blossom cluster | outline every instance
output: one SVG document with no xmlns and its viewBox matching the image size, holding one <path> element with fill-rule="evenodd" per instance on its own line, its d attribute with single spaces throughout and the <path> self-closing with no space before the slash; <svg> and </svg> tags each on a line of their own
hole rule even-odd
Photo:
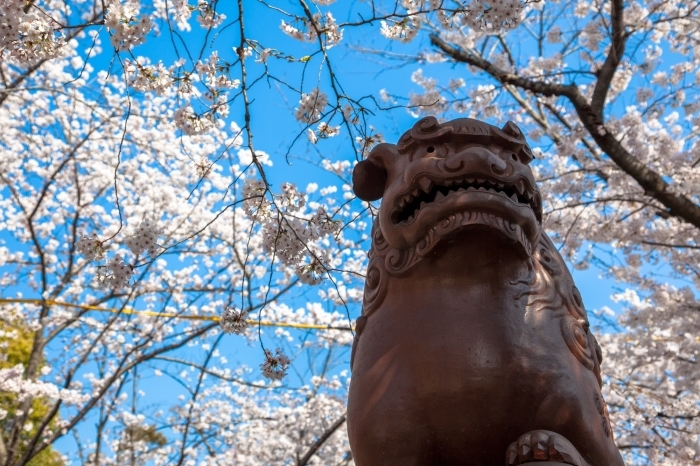
<svg viewBox="0 0 700 466">
<path fill-rule="evenodd" d="M 380 33 L 386 38 L 392 40 L 398 40 L 404 43 L 412 41 L 417 35 L 421 27 L 421 20 L 419 16 L 409 16 L 397 21 L 380 21 L 381 26 Z"/>
<path fill-rule="evenodd" d="M 430 0 L 429 9 L 425 9 L 425 0 L 403 0 L 403 5 L 406 9 L 406 14 L 394 19 L 390 18 L 380 21 L 380 33 L 387 39 L 400 41 L 404 43 L 411 42 L 419 33 L 430 12 L 434 12 L 441 26 L 448 29 L 454 25 L 466 26 L 481 34 L 499 34 L 505 29 L 512 29 L 518 26 L 522 20 L 525 7 L 523 0 L 500 0 L 496 1 L 480 0 L 473 0 L 457 11 L 451 11 L 445 7 L 444 2 L 437 0 Z"/>
<path fill-rule="evenodd" d="M 314 455 L 308 464 L 315 466 L 335 464 L 352 464 L 345 422 L 321 444 L 316 443 L 342 415 L 345 409 L 344 395 L 347 391 L 347 374 L 344 370 L 340 376 L 319 375 L 311 377 L 304 385 L 296 389 L 271 389 L 264 387 L 220 382 L 204 389 L 197 403 L 184 403 L 175 407 L 171 420 L 191 418 L 195 431 L 207 436 L 219 438 L 224 447 L 216 456 L 216 461 L 223 464 L 249 465 L 270 464 L 284 464 L 288 458 L 301 458 L 313 447 Z M 216 464 L 204 462 L 206 466 Z"/>
<path fill-rule="evenodd" d="M 320 122 L 315 130 L 310 128 L 307 131 L 307 136 L 309 140 L 314 145 L 319 139 L 323 139 L 333 137 L 340 133 L 340 126 L 332 126 L 325 122 Z"/>
<path fill-rule="evenodd" d="M 60 24 L 52 19 L 50 15 L 35 8 L 24 0 L 2 0 L 0 4 L 0 58 L 13 62 L 28 64 L 40 59 L 45 59 L 58 56 L 63 45 L 63 41 L 57 30 Z"/>
<path fill-rule="evenodd" d="M 314 123 L 320 119 L 323 111 L 328 104 L 328 98 L 326 94 L 322 92 L 319 88 L 315 88 L 309 93 L 302 94 L 299 102 L 299 106 L 296 110 L 295 116 L 297 120 L 306 123 Z"/>
<path fill-rule="evenodd" d="M 202 82 L 204 82 L 209 89 L 233 89 L 238 88 L 240 84 L 240 80 L 235 79 L 233 80 L 228 77 L 228 75 L 222 72 L 226 68 L 219 63 L 220 59 L 217 51 L 213 51 L 209 57 L 203 61 L 199 60 L 195 68 Z"/>
<path fill-rule="evenodd" d="M 223 124 L 223 120 L 229 115 L 229 100 L 228 91 L 240 87 L 240 79 L 233 79 L 229 76 L 230 66 L 220 60 L 218 52 L 214 50 L 208 58 L 196 62 L 193 72 L 181 71 L 177 76 L 175 69 L 183 66 L 186 60 L 180 59 L 167 69 L 162 63 L 154 66 L 125 60 L 125 69 L 129 84 L 140 91 L 153 91 L 161 95 L 178 96 L 181 103 L 173 112 L 173 122 L 185 135 L 192 136 L 202 135 Z M 204 92 L 195 86 L 196 81 L 203 83 Z M 194 102 L 198 110 L 193 107 Z"/>
<path fill-rule="evenodd" d="M 126 262 L 120 254 L 116 254 L 103 265 L 98 265 L 95 280 L 99 285 L 113 289 L 120 289 L 128 285 L 134 273 L 134 267 Z M 154 223 L 145 219 L 135 230 L 133 234 L 129 235 L 125 240 L 125 244 L 136 257 L 146 252 L 153 258 L 156 256 L 158 231 Z M 81 235 L 76 243 L 76 251 L 81 254 L 89 261 L 95 260 L 99 261 L 104 259 L 106 250 L 103 243 L 94 232 L 88 235 Z"/>
<path fill-rule="evenodd" d="M 437 85 L 437 80 L 433 78 L 428 78 L 423 75 L 423 70 L 419 68 L 411 76 L 411 80 L 423 88 L 424 92 L 419 94 L 411 92 L 409 95 L 409 102 L 408 109 L 414 116 L 418 116 L 421 112 L 427 114 L 438 114 L 444 112 L 447 106 L 447 102 L 441 90 Z"/>
<path fill-rule="evenodd" d="M 276 348 L 274 355 L 269 349 L 265 349 L 265 361 L 260 366 L 263 375 L 267 378 L 273 380 L 281 380 L 286 376 L 286 372 L 290 362 L 289 358 L 284 354 L 280 348 Z"/>
<path fill-rule="evenodd" d="M 187 105 L 176 109 L 173 116 L 176 126 L 186 134 L 191 136 L 206 133 L 214 124 L 214 118 L 212 113 L 197 114 L 191 105 Z"/>
<path fill-rule="evenodd" d="M 124 70 L 130 86 L 137 90 L 146 92 L 151 91 L 162 95 L 172 88 L 174 82 L 172 69 L 166 68 L 161 61 L 156 65 L 143 65 L 135 61 L 124 60 Z"/>
<path fill-rule="evenodd" d="M 216 2 L 199 1 L 197 9 L 199 13 L 197 20 L 202 27 L 207 29 L 216 28 L 225 20 L 226 16 L 223 14 L 219 13 L 215 10 Z"/>
<path fill-rule="evenodd" d="M 76 244 L 76 248 L 77 252 L 83 255 L 88 261 L 97 260 L 102 260 L 105 254 L 105 250 L 102 243 L 94 232 L 88 235 L 81 235 Z"/>
<path fill-rule="evenodd" d="M 356 136 L 355 141 L 358 147 L 358 152 L 364 156 L 367 156 L 372 149 L 377 145 L 385 141 L 382 133 L 375 132 L 375 128 L 373 126 L 369 126 L 370 132 L 366 134 L 360 136 Z"/>
<path fill-rule="evenodd" d="M 272 202 L 265 197 L 266 189 L 263 181 L 251 179 L 246 181 L 243 192 L 244 206 L 249 216 L 261 225 L 261 233 L 263 237 L 263 248 L 280 260 L 286 267 L 291 267 L 302 282 L 309 284 L 318 284 L 326 272 L 326 265 L 330 260 L 327 249 L 320 247 L 319 241 L 330 235 L 336 234 L 340 227 L 339 223 L 330 217 L 323 206 L 319 206 L 313 214 L 309 215 L 305 213 L 306 200 L 293 184 L 285 182 L 282 186 L 282 195 L 274 196 Z"/>
<path fill-rule="evenodd" d="M 110 31 L 111 36 L 110 39 L 113 46 L 118 50 L 129 50 L 138 45 L 142 44 L 145 40 L 146 35 L 150 32 L 152 25 L 151 19 L 146 15 L 139 16 L 140 5 L 138 1 L 132 0 L 123 3 L 119 0 L 113 0 L 107 4 L 107 10 L 104 17 L 105 21 L 105 25 Z"/>
<path fill-rule="evenodd" d="M 223 313 L 219 320 L 222 331 L 226 333 L 231 333 L 239 335 L 243 334 L 246 330 L 248 326 L 248 311 L 241 309 L 240 310 L 229 306 Z"/>
<path fill-rule="evenodd" d="M 162 2 L 164 3 L 163 7 L 167 8 L 175 20 L 178 27 L 181 31 L 188 31 L 192 30 L 188 22 L 191 17 L 192 11 L 189 4 L 189 0 L 172 0 L 168 3 Z"/>
<path fill-rule="evenodd" d="M 30 380 L 24 378 L 25 368 L 20 364 L 13 367 L 4 369 L 0 369 L 0 391 L 19 395 L 19 401 L 39 397 L 45 397 L 55 400 L 61 400 L 65 403 L 70 404 L 78 404 L 83 403 L 89 399 L 89 395 L 83 394 L 74 390 L 60 388 L 54 384 L 38 380 Z"/>
<path fill-rule="evenodd" d="M 503 0 L 493 1 L 473 0 L 468 6 L 464 15 L 461 19 L 463 23 L 483 32 L 498 34 L 502 29 L 515 28 L 520 24 L 524 9 L 523 0 Z"/>
<path fill-rule="evenodd" d="M 157 252 L 157 247 L 156 242 L 158 234 L 158 231 L 155 224 L 149 220 L 144 220 L 136 229 L 133 234 L 126 238 L 125 243 L 132 253 L 137 256 L 147 251 L 151 257 L 155 257 Z"/>
<path fill-rule="evenodd" d="M 97 271 L 95 279 L 97 283 L 107 288 L 116 289 L 120 289 L 126 287 L 129 283 L 131 278 L 134 274 L 133 266 L 124 262 L 124 260 L 121 255 L 118 254 L 107 260 L 106 265 L 97 267 Z"/>
<path fill-rule="evenodd" d="M 334 17 L 329 11 L 324 14 L 318 13 L 314 14 L 311 22 L 305 18 L 301 18 L 296 21 L 302 25 L 300 29 L 291 24 L 283 20 L 280 25 L 281 30 L 288 36 L 301 41 L 311 42 L 316 40 L 319 36 L 323 39 L 325 48 L 328 49 L 338 44 L 343 39 L 343 32 L 337 24 Z"/>
</svg>

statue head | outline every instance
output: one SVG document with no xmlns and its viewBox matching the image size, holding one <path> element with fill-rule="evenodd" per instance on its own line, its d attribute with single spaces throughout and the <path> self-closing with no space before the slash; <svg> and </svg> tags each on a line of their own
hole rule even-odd
<svg viewBox="0 0 700 466">
<path fill-rule="evenodd" d="M 493 232 L 506 244 L 506 255 L 520 257 L 528 273 L 511 285 L 522 288 L 522 296 L 528 296 L 527 310 L 534 316 L 548 309 L 553 317 L 560 318 L 562 334 L 571 351 L 600 380 L 601 351 L 589 329 L 588 319 L 581 297 L 563 260 L 553 243 L 542 230 L 542 206 L 541 195 L 529 165 L 534 157 L 520 129 L 511 121 L 501 128 L 476 120 L 466 118 L 440 123 L 432 116 L 420 120 L 394 144 L 380 144 L 371 151 L 367 159 L 357 164 L 353 173 L 353 189 L 358 197 L 366 201 L 383 200 L 373 226 L 371 250 L 365 285 L 362 315 L 357 322 L 357 335 L 361 333 L 368 317 L 382 305 L 390 280 L 406 280 L 414 269 L 438 244 L 469 230 Z M 466 236 L 451 247 L 464 247 L 470 240 Z M 464 267 L 466 273 L 479 274 L 480 270 Z"/>
<path fill-rule="evenodd" d="M 440 124 L 433 116 L 419 121 L 394 144 L 380 144 L 371 151 L 367 159 L 356 165 L 353 174 L 353 188 L 358 197 L 369 202 L 383 197 L 378 217 L 378 225 L 390 251 L 401 262 L 402 268 L 409 268 L 441 241 L 463 230 L 472 228 L 493 229 L 530 256 L 541 232 L 542 210 L 541 196 L 529 166 L 533 156 L 523 134 L 514 123 L 509 122 L 501 129 L 486 123 L 471 119 L 459 119 Z"/>
</svg>

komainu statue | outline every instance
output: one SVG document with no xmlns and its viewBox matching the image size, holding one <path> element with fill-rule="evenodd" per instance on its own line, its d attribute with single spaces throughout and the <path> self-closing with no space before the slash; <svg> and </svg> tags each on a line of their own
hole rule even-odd
<svg viewBox="0 0 700 466">
<path fill-rule="evenodd" d="M 423 118 L 395 144 L 379 144 L 353 171 L 353 189 L 360 199 L 371 201 L 383 198 L 374 226 L 361 316 L 358 320 L 351 359 L 352 374 L 347 415 L 349 438 L 357 466 L 456 466 L 535 465 L 624 466 L 613 439 L 607 408 L 601 393 L 601 351 L 591 331 L 581 297 L 556 247 L 542 230 L 542 198 L 528 165 L 533 156 L 519 127 L 509 121 L 502 129 L 473 119 L 459 119 L 441 124 L 433 117 Z"/>
</svg>

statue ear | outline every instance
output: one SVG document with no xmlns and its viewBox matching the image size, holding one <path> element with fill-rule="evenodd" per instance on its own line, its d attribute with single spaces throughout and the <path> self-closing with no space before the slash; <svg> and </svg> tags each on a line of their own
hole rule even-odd
<svg viewBox="0 0 700 466">
<path fill-rule="evenodd" d="M 380 199 L 384 193 L 388 176 L 388 170 L 394 162 L 395 157 L 398 156 L 395 145 L 383 143 L 376 146 L 370 153 L 367 159 L 358 163 L 354 168 L 352 177 L 353 185 L 353 190 L 358 197 L 365 201 L 374 201 Z"/>
<path fill-rule="evenodd" d="M 520 159 L 523 164 L 528 165 L 535 157 L 531 150 L 526 143 L 522 148 L 519 154 Z"/>
<path fill-rule="evenodd" d="M 518 152 L 518 156 L 521 162 L 526 165 L 530 163 L 534 159 L 534 155 L 528 145 L 524 135 L 518 126 L 513 121 L 508 121 L 501 130 L 508 136 L 510 140 L 518 143 L 522 146 Z"/>
</svg>

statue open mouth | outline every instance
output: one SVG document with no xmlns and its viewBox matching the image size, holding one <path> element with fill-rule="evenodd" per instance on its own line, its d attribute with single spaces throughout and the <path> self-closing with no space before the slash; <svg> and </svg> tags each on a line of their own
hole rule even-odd
<svg viewBox="0 0 700 466">
<path fill-rule="evenodd" d="M 496 176 L 471 172 L 467 174 L 454 173 L 448 177 L 443 171 L 441 175 L 422 173 L 411 182 L 410 188 L 401 190 L 394 198 L 388 215 L 390 235 L 395 232 L 403 238 L 407 247 L 422 257 L 433 248 L 438 242 L 464 230 L 490 228 L 500 232 L 510 241 L 521 245 L 524 252 L 530 255 L 541 225 L 541 200 L 539 192 L 533 188 L 527 178 L 516 175 L 501 179 Z"/>
<path fill-rule="evenodd" d="M 427 177 L 421 177 L 415 184 L 409 192 L 397 197 L 394 209 L 391 215 L 391 220 L 394 225 L 401 224 L 408 226 L 413 223 L 420 214 L 421 210 L 433 204 L 449 203 L 457 196 L 462 196 L 462 202 L 470 198 L 460 193 L 490 193 L 507 199 L 519 208 L 528 207 L 536 214 L 541 212 L 541 207 L 538 195 L 522 180 L 516 180 L 512 182 L 499 181 L 487 178 L 467 177 L 461 179 L 443 180 L 434 180 Z M 542 220 L 538 217 L 538 223 Z"/>
</svg>

